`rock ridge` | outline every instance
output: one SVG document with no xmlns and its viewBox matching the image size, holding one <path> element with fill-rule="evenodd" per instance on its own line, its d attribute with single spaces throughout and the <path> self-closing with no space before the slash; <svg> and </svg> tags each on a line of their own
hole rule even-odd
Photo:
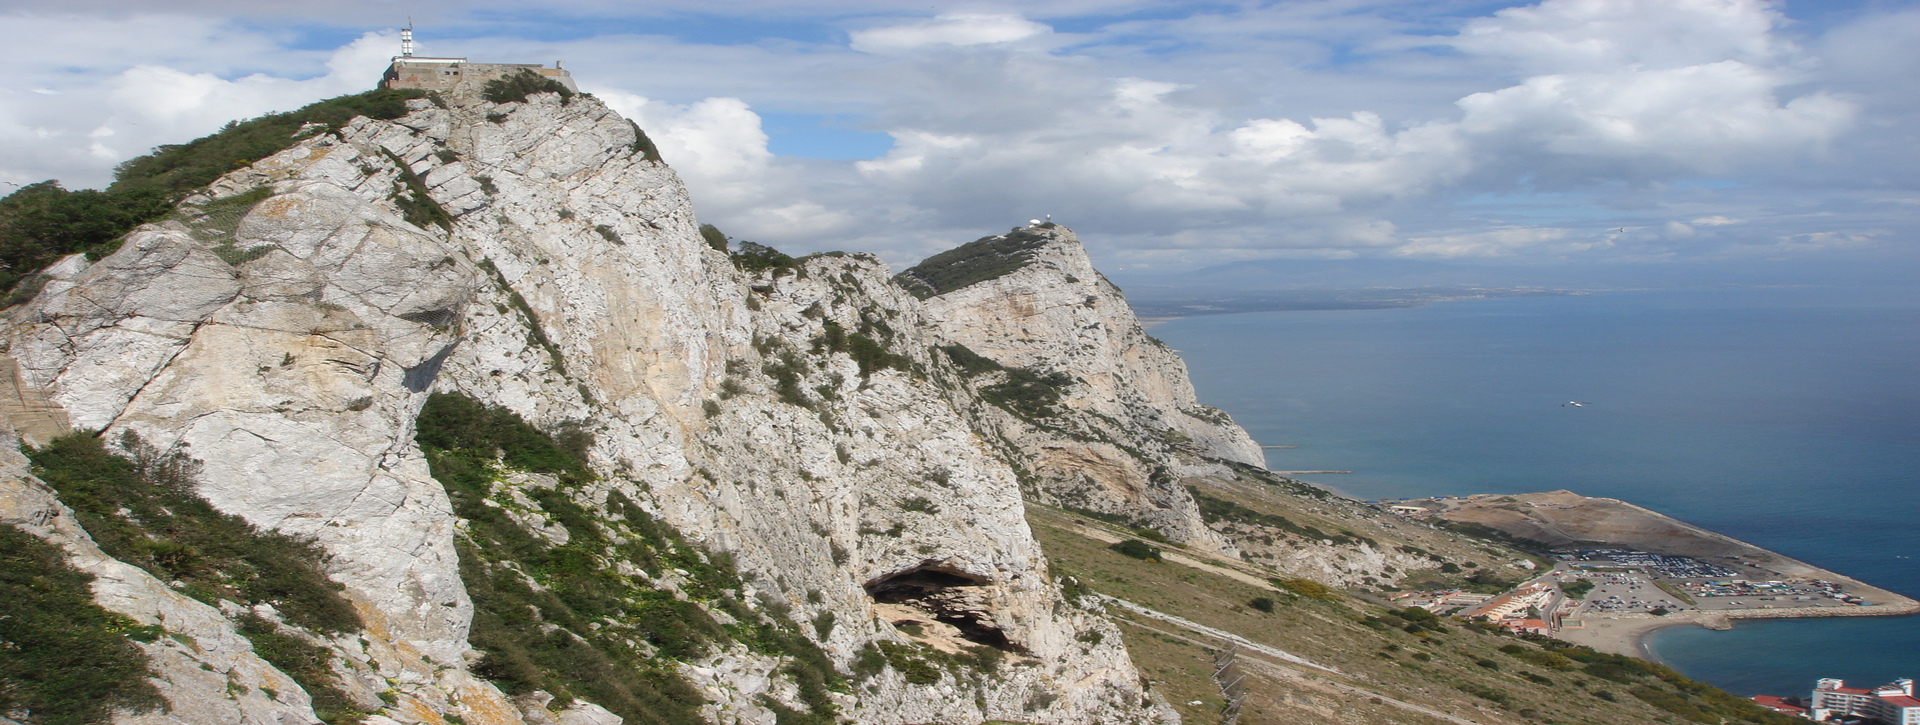
<svg viewBox="0 0 1920 725">
<path fill-rule="evenodd" d="M 64 260 L 34 300 L 9 312 L 0 348 L 16 371 L 9 420 L 37 437 L 68 429 L 130 434 L 199 461 L 198 495 L 260 527 L 313 539 L 368 626 L 358 637 L 328 642 L 340 680 L 380 723 L 591 723 L 615 716 L 591 703 L 546 695 L 510 696 L 472 670 L 481 655 L 467 642 L 476 606 L 464 582 L 458 543 L 469 535 L 415 440 L 416 419 L 431 394 L 458 394 L 578 440 L 595 476 L 566 494 L 593 520 L 613 523 L 626 500 L 738 567 L 740 616 L 713 610 L 723 624 L 746 616 L 807 633 L 844 674 L 881 655 L 883 664 L 832 695 L 840 716 L 859 722 L 1170 722 L 1173 714 L 1147 690 L 1097 604 L 1064 596 L 1024 521 L 1020 479 L 1009 454 L 980 434 L 928 306 L 893 283 L 884 264 L 867 255 L 819 255 L 782 268 L 747 273 L 701 238 L 691 204 L 673 171 L 641 150 L 639 130 L 593 98 L 535 94 L 522 104 L 463 98 L 411 101 L 408 115 L 388 122 L 359 118 L 222 177 L 165 221 L 137 229 L 107 258 Z M 28 527 L 99 571 L 120 571 L 95 596 L 121 613 L 229 654 L 211 666 L 266 684 L 245 693 L 300 691 L 235 636 L 232 617 L 87 550 L 84 532 Z M 806 704 L 786 658 L 734 643 L 673 666 L 699 690 L 708 721 L 767 723 Z M 170 711 L 123 716 L 124 723 L 318 722 L 306 700 L 227 692 L 227 679 L 197 677 L 191 658 L 161 668 Z M 501 470 L 488 499 L 554 545 L 565 547 L 533 473 Z M 20 464 L 12 466 L 8 522 L 46 517 L 59 506 Z M 1000 653 L 993 669 L 923 664 L 989 650 Z M 672 574 L 649 585 L 684 598 Z"/>
</svg>

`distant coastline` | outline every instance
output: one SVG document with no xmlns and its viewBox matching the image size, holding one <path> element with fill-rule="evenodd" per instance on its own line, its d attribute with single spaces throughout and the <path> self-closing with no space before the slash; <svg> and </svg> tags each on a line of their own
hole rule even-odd
<svg viewBox="0 0 1920 725">
<path fill-rule="evenodd" d="M 1558 638 L 1610 652 L 1658 660 L 1648 644 L 1652 632 L 1671 626 L 1690 624 L 1713 630 L 1730 630 L 1735 620 L 1840 617 L 1886 617 L 1920 613 L 1919 601 L 1617 499 L 1580 496 L 1567 490 L 1542 493 L 1413 499 L 1392 503 L 1402 514 L 1471 528 L 1522 544 L 1557 550 L 1577 548 L 1618 548 L 1679 557 L 1689 557 L 1729 568 L 1737 574 L 1721 578 L 1760 582 L 1829 582 L 1869 604 L 1848 604 L 1826 599 L 1801 597 L 1791 601 L 1813 602 L 1802 606 L 1748 605 L 1738 600 L 1703 599 L 1697 608 L 1657 615 L 1643 612 L 1586 613 L 1570 618 L 1554 632 Z M 1785 600 L 1785 596 L 1738 595 L 1753 602 Z M 1405 513 L 1414 508 L 1426 509 L 1421 513 Z"/>
<path fill-rule="evenodd" d="M 1515 297 L 1574 296 L 1588 294 L 1578 290 L 1536 288 L 1452 287 L 1274 290 L 1225 290 L 1200 292 L 1191 289 L 1142 287 L 1128 290 L 1128 303 L 1144 326 L 1151 327 L 1171 320 L 1199 316 L 1257 312 L 1388 309 L 1417 307 L 1439 302 Z"/>
</svg>

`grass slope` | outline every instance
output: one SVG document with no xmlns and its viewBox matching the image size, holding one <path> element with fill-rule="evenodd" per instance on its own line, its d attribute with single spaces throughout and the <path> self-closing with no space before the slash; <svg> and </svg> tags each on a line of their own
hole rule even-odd
<svg viewBox="0 0 1920 725">
<path fill-rule="evenodd" d="M 1342 594 L 1326 599 L 1298 595 L 1285 588 L 1251 583 L 1265 570 L 1228 559 L 1207 560 L 1205 567 L 1181 565 L 1179 559 L 1207 559 L 1193 552 L 1161 562 L 1144 562 L 1111 550 L 1083 518 L 1029 504 L 1029 522 L 1054 565 L 1090 589 L 1287 652 L 1338 671 L 1338 675 L 1241 650 L 1247 698 L 1239 721 L 1248 725 L 1308 723 L 1427 723 L 1631 725 L 1695 722 L 1783 723 L 1748 703 L 1653 664 L 1495 633 L 1455 620 L 1428 623 Z M 1225 646 L 1220 639 L 1182 626 L 1114 608 L 1135 662 L 1191 724 L 1217 721 L 1224 701 L 1211 677 L 1213 653 Z M 1272 613 L 1252 606 L 1257 597 L 1273 600 Z"/>
</svg>

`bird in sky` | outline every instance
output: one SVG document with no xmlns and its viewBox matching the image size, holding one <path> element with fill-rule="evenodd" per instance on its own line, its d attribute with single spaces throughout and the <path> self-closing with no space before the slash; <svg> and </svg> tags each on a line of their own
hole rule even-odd
<svg viewBox="0 0 1920 725">
<path fill-rule="evenodd" d="M 1561 405 L 1561 407 L 1566 407 L 1570 406 L 1577 407 L 1583 407 L 1591 403 L 1578 401 L 1569 401 Z"/>
</svg>

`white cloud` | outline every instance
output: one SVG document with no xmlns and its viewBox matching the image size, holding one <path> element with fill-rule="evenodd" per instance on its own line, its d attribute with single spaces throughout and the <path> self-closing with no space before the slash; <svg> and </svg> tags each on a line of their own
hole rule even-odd
<svg viewBox="0 0 1920 725">
<path fill-rule="evenodd" d="M 1780 104 L 1775 92 L 1789 81 L 1777 73 L 1733 60 L 1660 70 L 1630 70 L 1607 74 L 1533 76 L 1519 85 L 1462 98 L 1461 131 L 1488 144 L 1546 152 L 1553 160 L 1582 171 L 1593 168 L 1582 159 L 1640 160 L 1650 174 L 1724 173 L 1779 161 L 1779 155 L 1817 150 L 1851 125 L 1856 107 L 1830 95 L 1815 93 Z"/>
<path fill-rule="evenodd" d="M 851 46 L 856 51 L 879 54 L 894 54 L 941 46 L 955 47 L 1010 43 L 1050 33 L 1051 27 L 1016 15 L 998 14 L 948 14 L 925 20 L 850 32 Z"/>
<path fill-rule="evenodd" d="M 724 220 L 725 231 L 739 238 L 769 241 L 817 238 L 846 231 L 853 221 L 849 212 L 806 198 L 809 191 L 803 168 L 778 160 L 767 148 L 768 138 L 763 130 L 760 116 L 739 98 L 716 97 L 685 105 L 666 104 L 618 90 L 596 94 L 611 107 L 640 124 L 688 187 L 704 220 Z"/>
<path fill-rule="evenodd" d="M 1061 199 L 1049 208 L 1070 224 L 1088 218 L 1105 227 L 1168 236 L 1189 228 L 1221 230 L 1266 224 L 1268 234 L 1215 236 L 1216 250 L 1240 244 L 1274 247 L 1276 239 L 1317 239 L 1331 249 L 1382 244 L 1380 214 L 1391 206 L 1477 188 L 1509 188 L 1517 182 L 1564 189 L 1608 180 L 1641 183 L 1682 175 L 1719 175 L 1782 167 L 1813 157 L 1850 127 L 1859 109 L 1838 96 L 1816 92 L 1782 100 L 1783 90 L 1803 80 L 1804 57 L 1774 33 L 1779 16 L 1763 3 L 1743 1 L 1605 2 L 1551 0 L 1470 23 L 1453 42 L 1462 51 L 1506 63 L 1521 74 L 1518 82 L 1460 97 L 1451 118 L 1443 112 L 1397 125 L 1366 109 L 1329 117 L 1233 117 L 1187 85 L 1137 78 L 1094 79 L 1079 59 L 1009 55 L 979 72 L 941 57 L 915 80 L 946 85 L 954 114 L 923 108 L 890 128 L 896 146 L 885 158 L 857 164 L 872 184 L 903 190 L 909 202 L 947 219 L 978 218 L 996 209 L 1018 217 L 1027 199 Z M 1409 254 L 1456 256 L 1605 250 L 1605 243 L 1546 244 L 1567 231 L 1522 231 L 1504 226 L 1483 234 L 1425 235 L 1403 241 Z M 1002 117 L 972 123 L 970 114 L 984 105 Z M 1671 242 L 1691 237 L 1688 226 L 1663 235 Z M 977 91 L 997 89 L 998 102 Z"/>
<path fill-rule="evenodd" d="M 1519 256 L 1525 254 L 1562 254 L 1587 251 L 1608 242 L 1572 240 L 1569 230 L 1560 228 L 1526 227 L 1513 226 L 1488 230 L 1411 238 L 1393 251 L 1398 256 L 1421 258 L 1495 258 Z"/>
<path fill-rule="evenodd" d="M 0 161 L 0 179 L 22 182 L 59 178 L 72 187 L 102 185 L 108 181 L 114 164 L 164 143 L 176 143 L 214 132 L 229 121 L 297 108 L 317 99 L 370 89 L 386 64 L 394 43 L 393 38 L 372 32 L 334 51 L 325 61 L 324 74 L 303 79 L 254 73 L 230 81 L 211 71 L 190 71 L 166 65 L 140 64 L 119 68 L 84 59 L 85 74 L 57 68 L 38 70 L 38 74 L 61 81 L 61 93 L 32 100 L 0 89 L 0 97 L 20 102 L 0 104 L 0 145 L 10 150 Z M 226 37 L 227 30 L 199 26 L 200 38 Z M 131 36 L 156 31 L 116 25 L 112 28 Z M 181 21 L 155 21 L 159 29 L 192 25 Z M 125 47 L 105 51 L 105 56 L 129 56 Z M 260 40 L 241 38 L 235 42 L 247 47 Z"/>
<path fill-rule="evenodd" d="M 878 250 L 897 263 L 1046 212 L 1076 228 L 1111 262 L 1160 265 L 1278 256 L 1400 255 L 1426 257 L 1627 256 L 1644 259 L 1760 239 L 1803 238 L 1780 249 L 1834 248 L 1807 234 L 1864 234 L 1813 218 L 1813 211 L 1844 202 L 1912 230 L 1898 199 L 1909 199 L 1920 96 L 1904 76 L 1920 55 L 1902 35 L 1863 21 L 1834 32 L 1854 45 L 1807 39 L 1812 52 L 1785 39 L 1783 10 L 1760 0 L 1549 0 L 1461 22 L 1442 6 L 1400 5 L 1394 13 L 1343 2 L 1196 9 L 1174 21 L 1068 22 L 1080 7 L 1050 6 L 1043 24 L 1008 9 L 900 19 L 896 6 L 779 6 L 778 17 L 822 26 L 818 39 L 691 43 L 659 30 L 551 41 L 470 16 L 459 40 L 427 38 L 437 52 L 522 61 L 564 57 L 586 87 L 646 128 L 691 189 L 701 216 L 735 235 L 801 250 L 835 247 Z M 0 90 L 0 179 L 99 184 L 116 160 L 211 131 L 224 121 L 368 88 L 395 43 L 373 33 L 333 52 L 286 50 L 287 38 L 205 18 L 165 14 L 122 20 L 11 15 L 0 26 L 0 60 L 23 70 Z M 851 116 L 895 142 L 883 157 L 858 163 L 781 158 L 761 113 Z M 1835 186 L 1819 195 L 1785 193 L 1813 173 L 1877 189 L 1865 196 Z M 91 38 L 98 48 L 77 71 L 51 59 Z M 642 13 L 588 0 L 571 8 L 630 20 Z M 1920 13 L 1891 13 L 1888 28 L 1920 27 Z M 732 3 L 715 14 L 743 13 L 752 3 Z"/>
<path fill-rule="evenodd" d="M 1765 0 L 1548 0 L 1537 5 L 1507 8 L 1468 23 L 1450 43 L 1466 53 L 1509 61 L 1526 73 L 1572 74 L 1681 68 L 1730 60 L 1750 64 L 1769 64 L 1794 53 L 1794 48 L 1771 33 L 1782 18 Z"/>
</svg>

